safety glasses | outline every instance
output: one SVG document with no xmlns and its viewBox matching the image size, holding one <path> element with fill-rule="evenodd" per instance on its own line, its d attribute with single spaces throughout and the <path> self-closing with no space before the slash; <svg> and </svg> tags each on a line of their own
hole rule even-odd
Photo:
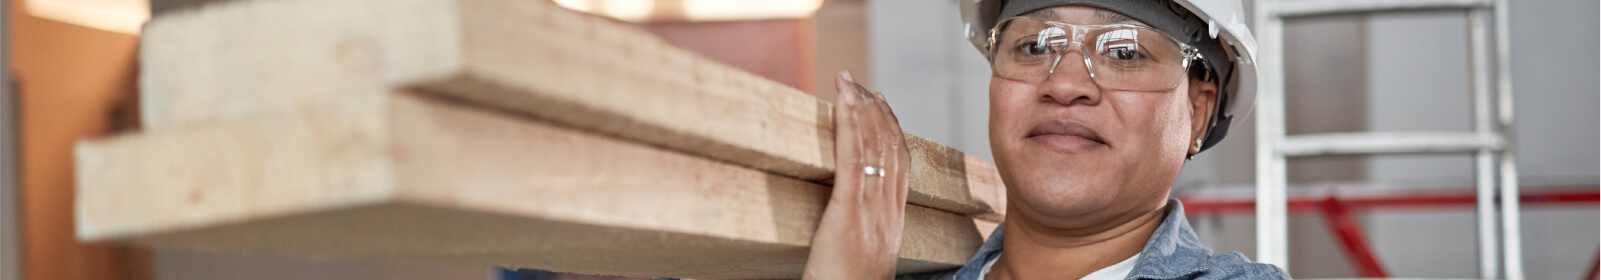
<svg viewBox="0 0 1601 280">
<path fill-rule="evenodd" d="M 1039 83 L 1049 79 L 1069 52 L 1077 50 L 1091 78 L 1103 89 L 1134 91 L 1169 91 L 1175 89 L 1186 78 L 1190 60 L 1200 60 L 1198 50 L 1160 31 L 1147 27 L 1127 24 L 1079 25 L 1025 17 L 1013 17 L 1001 21 L 991 30 L 990 47 L 993 74 L 1002 78 L 1032 83 Z"/>
</svg>

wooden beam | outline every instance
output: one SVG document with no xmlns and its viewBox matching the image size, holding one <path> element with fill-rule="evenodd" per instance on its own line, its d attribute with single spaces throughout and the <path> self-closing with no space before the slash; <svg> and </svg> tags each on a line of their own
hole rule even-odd
<svg viewBox="0 0 1601 280">
<path fill-rule="evenodd" d="M 311 106 L 205 126 L 171 129 L 84 143 L 77 148 L 79 236 L 88 240 L 128 240 L 167 248 L 322 257 L 439 261 L 542 269 L 591 274 L 714 279 L 735 278 L 799 278 L 810 242 L 830 191 L 826 186 L 465 105 L 411 94 L 361 94 L 364 103 Z M 983 242 L 972 218 L 917 206 L 908 206 L 899 272 L 927 271 L 963 265 Z"/>
<path fill-rule="evenodd" d="M 235 1 L 168 13 L 146 24 L 141 48 L 144 124 L 152 130 L 219 122 L 266 112 L 281 111 L 308 102 L 351 103 L 351 93 L 402 87 L 461 99 L 588 130 L 814 182 L 826 181 L 833 176 L 831 104 L 791 88 L 708 60 L 668 44 L 653 35 L 623 23 L 562 9 L 547 1 L 507 0 L 277 0 L 269 1 Z M 943 160 L 913 162 L 929 166 L 914 168 L 910 203 L 994 219 L 1004 214 L 1004 192 L 993 165 L 931 142 L 913 146 L 931 149 L 913 154 L 939 155 Z"/>
</svg>

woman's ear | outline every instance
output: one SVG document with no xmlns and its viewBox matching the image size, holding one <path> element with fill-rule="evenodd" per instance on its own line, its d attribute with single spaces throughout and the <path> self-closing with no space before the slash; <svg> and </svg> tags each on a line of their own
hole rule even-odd
<svg viewBox="0 0 1601 280">
<path fill-rule="evenodd" d="M 1218 88 L 1215 82 L 1198 79 L 1190 79 L 1189 90 L 1188 94 L 1192 109 L 1191 121 L 1192 123 L 1192 132 L 1190 136 L 1191 145 L 1188 149 L 1188 155 L 1193 155 L 1200 152 L 1201 146 L 1215 105 Z"/>
</svg>

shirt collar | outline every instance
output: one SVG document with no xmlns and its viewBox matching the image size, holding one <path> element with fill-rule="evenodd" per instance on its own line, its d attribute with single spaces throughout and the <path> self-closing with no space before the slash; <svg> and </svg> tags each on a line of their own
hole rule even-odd
<svg viewBox="0 0 1601 280">
<path fill-rule="evenodd" d="M 1145 245 L 1133 271 L 1129 275 L 1128 279 L 1172 279 L 1207 270 L 1207 261 L 1211 256 L 1211 250 L 1202 245 L 1197 235 L 1188 222 L 1183 206 L 1177 199 L 1169 198 L 1167 216 Z"/>
</svg>

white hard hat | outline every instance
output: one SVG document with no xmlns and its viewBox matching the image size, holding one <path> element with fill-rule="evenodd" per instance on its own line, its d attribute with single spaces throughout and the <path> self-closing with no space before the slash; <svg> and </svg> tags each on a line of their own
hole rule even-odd
<svg viewBox="0 0 1601 280">
<path fill-rule="evenodd" d="M 1245 119 L 1253 107 L 1257 84 L 1256 53 L 1257 43 L 1244 22 L 1246 14 L 1239 0 L 957 0 L 960 4 L 960 10 L 967 38 L 988 60 L 991 30 L 1003 16 L 1008 17 L 1047 7 L 1076 4 L 1095 6 L 1121 13 L 1146 23 L 1202 50 L 1203 57 L 1218 77 L 1220 92 L 1207 133 L 1201 149 L 1210 148 L 1222 140 L 1233 123 Z"/>
</svg>

